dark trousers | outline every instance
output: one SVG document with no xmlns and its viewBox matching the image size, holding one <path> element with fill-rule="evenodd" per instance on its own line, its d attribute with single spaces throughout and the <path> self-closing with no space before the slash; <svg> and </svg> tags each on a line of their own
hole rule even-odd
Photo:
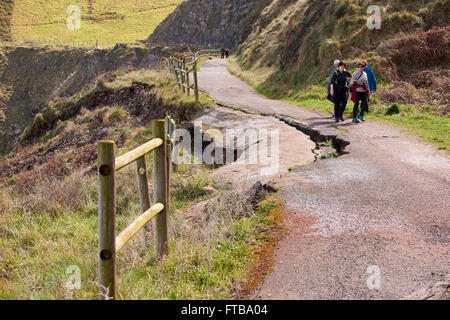
<svg viewBox="0 0 450 320">
<path fill-rule="evenodd" d="M 356 92 L 356 98 L 353 110 L 353 118 L 356 118 L 358 113 L 358 109 L 360 108 L 360 116 L 363 117 L 366 110 L 368 110 L 368 97 L 367 92 Z M 361 108 L 359 107 L 360 105 L 361 103 Z"/>
<path fill-rule="evenodd" d="M 337 119 L 343 116 L 344 112 L 346 108 L 348 97 L 346 91 L 341 91 L 343 92 L 335 92 L 334 99 L 334 106 L 335 118 Z"/>
</svg>

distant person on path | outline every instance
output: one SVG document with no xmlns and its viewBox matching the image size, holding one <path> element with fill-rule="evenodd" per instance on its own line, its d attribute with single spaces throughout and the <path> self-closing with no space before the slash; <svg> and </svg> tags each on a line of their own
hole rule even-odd
<svg viewBox="0 0 450 320">
<path fill-rule="evenodd" d="M 354 102 L 353 115 L 353 123 L 359 123 L 361 119 L 361 121 L 365 121 L 364 117 L 364 113 L 368 108 L 368 101 L 370 93 L 368 78 L 367 74 L 364 71 L 365 65 L 363 61 L 358 62 L 358 69 L 353 75 L 351 80 L 352 88 L 352 101 Z M 361 102 L 360 114 L 357 117 L 358 110 Z"/>
<path fill-rule="evenodd" d="M 345 69 L 345 63 L 341 61 L 338 64 L 338 68 L 333 75 L 331 79 L 330 90 L 330 94 L 334 99 L 334 113 L 336 122 L 344 121 L 343 115 L 347 104 L 348 96 L 347 94 L 348 90 L 348 83 L 352 75 Z"/>
<path fill-rule="evenodd" d="M 227 60 L 228 59 L 230 54 L 230 50 L 228 48 L 225 50 L 225 54 Z"/>
<path fill-rule="evenodd" d="M 363 62 L 365 66 L 364 71 L 367 75 L 368 76 L 369 90 L 372 92 L 376 92 L 377 90 L 377 81 L 373 71 L 371 67 L 368 66 L 368 62 L 365 60 L 361 61 Z M 369 113 L 369 110 L 367 106 L 366 113 Z M 368 104 L 367 105 L 368 107 Z"/>
<path fill-rule="evenodd" d="M 224 59 L 225 55 L 225 51 L 226 51 L 223 47 L 221 50 L 221 58 Z"/>
</svg>

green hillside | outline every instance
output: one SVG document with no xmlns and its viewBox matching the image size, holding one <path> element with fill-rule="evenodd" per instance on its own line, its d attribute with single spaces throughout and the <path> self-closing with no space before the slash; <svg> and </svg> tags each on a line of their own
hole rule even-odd
<svg viewBox="0 0 450 320">
<path fill-rule="evenodd" d="M 28 40 L 51 41 L 67 44 L 88 43 L 93 43 L 97 40 L 104 43 L 131 42 L 146 38 L 166 16 L 174 10 L 181 0 L 96 0 L 91 11 L 89 0 L 16 0 L 11 21 L 12 35 L 15 40 L 20 41 Z M 79 6 L 81 13 L 81 29 L 69 30 L 66 24 L 69 15 L 67 11 L 68 7 L 74 5 Z"/>
<path fill-rule="evenodd" d="M 450 70 L 449 66 L 450 46 L 450 0 L 377 1 L 363 0 L 344 0 L 322 1 L 300 0 L 274 0 L 262 12 L 259 18 L 253 25 L 252 33 L 235 51 L 235 60 L 230 70 L 268 97 L 284 100 L 306 108 L 327 112 L 332 111 L 332 105 L 326 98 L 325 88 L 334 59 L 341 59 L 349 64 L 348 69 L 353 72 L 359 60 L 365 59 L 372 67 L 379 82 L 378 91 L 371 98 L 372 113 L 367 117 L 398 125 L 445 150 L 450 150 L 449 128 L 450 124 Z M 375 3 L 381 7 L 381 29 L 370 30 L 367 26 L 367 7 Z M 350 117 L 351 106 L 346 109 Z M 391 114 L 390 109 L 399 111 Z"/>
</svg>

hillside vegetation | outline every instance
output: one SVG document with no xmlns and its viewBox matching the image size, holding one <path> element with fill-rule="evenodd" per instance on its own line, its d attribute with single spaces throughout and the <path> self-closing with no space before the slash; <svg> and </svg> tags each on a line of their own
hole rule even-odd
<svg viewBox="0 0 450 320">
<path fill-rule="evenodd" d="M 123 44 L 110 49 L 90 49 L 59 46 L 22 46 L 18 47 L 10 46 L 0 47 L 0 115 L 2 119 L 0 123 L 0 154 L 9 152 L 13 149 L 16 138 L 21 134 L 24 127 L 30 124 L 34 116 L 47 106 L 50 101 L 58 97 L 66 98 L 78 92 L 97 77 L 105 73 L 122 68 L 153 68 L 159 65 L 161 56 L 165 55 L 165 48 L 155 47 L 151 48 L 140 46 L 130 46 Z"/>
<path fill-rule="evenodd" d="M 304 1 L 274 0 L 262 13 L 259 21 L 254 24 L 253 31 L 237 52 L 239 61 L 245 70 L 257 70 L 268 75 L 263 79 L 258 79 L 263 89 L 277 93 L 285 84 L 292 88 L 323 82 L 328 76 L 334 59 L 339 58 L 349 63 L 351 68 L 356 66 L 357 59 L 367 59 L 377 70 L 378 79 L 386 81 L 409 80 L 418 71 L 426 69 L 444 73 L 448 63 L 449 51 L 448 32 L 450 4 L 449 0 L 427 1 L 381 1 L 380 6 L 382 10 L 382 25 L 380 30 L 368 30 L 366 9 L 373 2 L 364 0 Z M 422 34 L 423 31 L 428 31 L 434 27 L 444 27 L 429 34 Z"/>
<path fill-rule="evenodd" d="M 271 98 L 286 100 L 297 105 L 321 111 L 332 111 L 332 106 L 326 99 L 325 87 L 334 60 L 339 59 L 348 63 L 349 70 L 353 73 L 360 59 L 368 60 L 379 82 L 379 90 L 371 99 L 373 110 L 371 117 L 399 125 L 446 150 L 450 150 L 449 123 L 450 99 L 450 70 L 449 66 L 450 48 L 450 0 L 373 1 L 367 0 L 251 0 L 243 2 L 235 0 L 211 1 L 185 0 L 173 13 L 168 16 L 148 39 L 149 41 L 165 39 L 171 43 L 184 43 L 188 39 L 204 45 L 233 47 L 234 64 L 229 70 L 250 84 L 261 93 Z M 367 26 L 369 15 L 366 10 L 372 5 L 378 5 L 381 10 L 381 29 L 370 30 Z"/>
<path fill-rule="evenodd" d="M 185 96 L 165 71 L 143 69 L 131 71 L 125 69 L 108 73 L 70 98 L 53 100 L 47 108 L 35 116 L 34 123 L 25 131 L 19 151 L 0 160 L 0 299 L 95 299 L 97 295 L 97 245 L 98 233 L 97 198 L 96 141 L 103 139 L 115 140 L 119 156 L 152 139 L 150 121 L 170 112 L 179 123 L 190 119 L 195 112 L 212 101 L 202 94 L 199 106 L 192 97 Z M 245 283 L 254 259 L 253 252 L 259 248 L 267 236 L 258 230 L 267 230 L 274 224 L 271 215 L 277 200 L 270 197 L 255 208 L 244 197 L 233 192 L 229 186 L 212 180 L 208 175 L 211 170 L 203 165 L 180 165 L 177 173 L 171 175 L 171 196 L 169 220 L 170 255 L 162 261 L 156 261 L 154 244 L 151 235 L 142 230 L 119 252 L 117 261 L 118 299 L 226 299 L 238 294 Z M 122 230 L 138 217 L 140 211 L 136 188 L 135 167 L 131 165 L 117 174 L 117 230 Z M 81 272 L 81 288 L 71 291 L 66 288 L 67 271 L 70 266 L 77 266 Z M 196 214 L 190 207 L 209 198 L 209 204 Z M 203 191 L 206 186 L 214 193 Z"/>
<path fill-rule="evenodd" d="M 103 43 L 133 42 L 140 39 L 145 39 L 164 18 L 175 9 L 182 0 L 96 0 L 92 10 L 90 9 L 89 0 L 14 0 L 15 4 L 11 19 L 12 37 L 18 41 L 30 40 L 51 41 L 64 44 L 94 44 L 97 40 Z M 81 10 L 81 28 L 73 30 L 67 29 L 66 22 L 69 16 L 67 12 L 68 6 L 77 5 Z"/>
<path fill-rule="evenodd" d="M 379 83 L 378 93 L 370 99 L 373 110 L 371 117 L 398 125 L 445 150 L 450 150 L 450 122 L 449 118 L 450 104 L 450 73 L 449 68 L 450 46 L 449 0 L 427 1 L 383 1 L 379 4 L 382 10 L 382 24 L 380 30 L 369 30 L 366 23 L 369 15 L 365 12 L 372 1 L 298 1 L 276 0 L 262 12 L 259 22 L 255 23 L 252 34 L 238 48 L 235 59 L 236 63 L 230 70 L 248 82 L 259 91 L 269 97 L 286 100 L 294 104 L 311 109 L 330 112 L 333 106 L 326 100 L 325 86 L 334 59 L 341 59 L 349 63 L 349 70 L 353 73 L 359 60 L 366 59 L 374 70 Z M 399 111 L 391 114 L 391 108 Z M 347 107 L 348 116 L 352 107 Z"/>
</svg>

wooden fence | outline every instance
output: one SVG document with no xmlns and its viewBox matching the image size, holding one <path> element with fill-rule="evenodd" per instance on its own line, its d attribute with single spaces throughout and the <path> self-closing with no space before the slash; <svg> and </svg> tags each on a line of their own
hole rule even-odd
<svg viewBox="0 0 450 320">
<path fill-rule="evenodd" d="M 116 254 L 138 231 L 153 219 L 153 232 L 155 241 L 156 255 L 158 259 L 168 254 L 168 219 L 169 209 L 171 149 L 171 136 L 175 127 L 175 121 L 168 115 L 165 120 L 153 120 L 151 125 L 153 138 L 154 139 L 116 159 L 115 154 L 115 143 L 111 141 L 98 141 L 98 189 L 99 243 L 98 249 L 99 261 L 98 266 L 99 284 L 98 299 L 103 300 L 116 299 Z M 116 213 L 116 172 L 129 165 L 135 161 L 141 212 L 141 216 L 126 228 L 116 237 L 115 223 Z M 153 195 L 155 204 L 150 208 L 147 167 L 145 156 L 153 151 Z"/>
<path fill-rule="evenodd" d="M 198 67 L 198 61 L 201 57 L 208 56 L 220 56 L 220 49 L 202 49 L 204 50 L 197 51 L 194 55 L 186 57 L 177 57 L 173 56 L 169 57 L 168 62 L 168 68 L 169 74 L 174 75 L 178 86 L 185 94 L 189 96 L 191 92 L 191 88 L 194 92 L 195 100 L 198 104 L 199 100 L 198 81 L 197 75 Z M 190 83 L 190 73 L 194 74 L 193 75 L 193 84 Z"/>
</svg>

